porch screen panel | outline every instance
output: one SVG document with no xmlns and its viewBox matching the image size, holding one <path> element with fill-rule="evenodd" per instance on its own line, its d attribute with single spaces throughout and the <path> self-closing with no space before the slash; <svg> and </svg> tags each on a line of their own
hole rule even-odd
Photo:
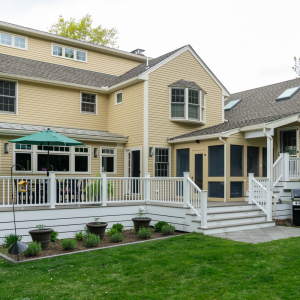
<svg viewBox="0 0 300 300">
<path fill-rule="evenodd" d="M 244 147 L 243 146 L 235 145 L 231 145 L 230 148 L 230 176 L 236 177 L 243 176 L 243 151 Z"/>
<path fill-rule="evenodd" d="M 183 173 L 185 172 L 189 172 L 189 149 L 178 149 L 177 152 L 177 162 L 176 160 L 177 168 L 176 173 L 177 177 L 183 177 Z"/>
<path fill-rule="evenodd" d="M 213 177 L 223 177 L 224 175 L 224 147 L 223 145 L 219 145 L 217 146 L 209 146 L 208 149 L 208 155 L 209 163 L 208 176 Z"/>
<path fill-rule="evenodd" d="M 224 198 L 224 182 L 208 182 L 208 197 L 217 198 Z"/>
<path fill-rule="evenodd" d="M 259 176 L 259 147 L 255 147 L 249 146 L 247 148 L 247 175 L 250 173 L 254 173 L 254 176 L 257 177 Z"/>
<path fill-rule="evenodd" d="M 281 131 L 280 134 L 280 152 L 283 153 L 288 153 L 291 155 L 297 155 L 297 149 L 296 130 L 288 130 L 284 131 Z"/>
<path fill-rule="evenodd" d="M 230 198 L 242 198 L 243 196 L 243 182 L 230 182 Z"/>
<path fill-rule="evenodd" d="M 263 148 L 263 167 L 262 165 L 263 173 L 263 177 L 267 177 L 267 148 Z"/>
</svg>

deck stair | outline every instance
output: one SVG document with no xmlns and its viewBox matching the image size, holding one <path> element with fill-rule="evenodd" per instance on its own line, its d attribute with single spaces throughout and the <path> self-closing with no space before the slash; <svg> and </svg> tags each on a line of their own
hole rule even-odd
<svg viewBox="0 0 300 300">
<path fill-rule="evenodd" d="M 240 202 L 222 203 L 218 202 L 212 203 L 208 203 L 207 214 L 207 228 L 202 228 L 200 218 L 192 210 L 186 213 L 187 223 L 190 223 L 190 226 L 193 231 L 204 233 L 205 235 L 226 232 L 235 231 L 265 227 L 275 226 L 275 223 L 272 221 L 266 221 L 266 216 L 263 211 L 258 208 L 255 204 L 249 204 L 245 201 Z"/>
</svg>

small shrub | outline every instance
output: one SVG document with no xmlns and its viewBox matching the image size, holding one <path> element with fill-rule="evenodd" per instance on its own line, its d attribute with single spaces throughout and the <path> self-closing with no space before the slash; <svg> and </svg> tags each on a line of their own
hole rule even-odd
<svg viewBox="0 0 300 300">
<path fill-rule="evenodd" d="M 41 230 L 45 229 L 45 225 L 41 224 L 42 225 L 36 225 L 36 230 Z"/>
<path fill-rule="evenodd" d="M 114 224 L 113 224 L 112 228 L 115 229 L 117 229 L 118 232 L 122 232 L 124 227 L 122 224 L 118 223 Z"/>
<path fill-rule="evenodd" d="M 154 226 L 155 233 L 156 232 L 162 232 L 162 228 L 164 225 L 168 225 L 168 223 L 164 221 L 161 221 L 157 222 Z"/>
<path fill-rule="evenodd" d="M 137 231 L 137 236 L 140 238 L 145 239 L 150 238 L 152 234 L 149 228 L 141 227 L 140 228 L 138 232 Z"/>
<path fill-rule="evenodd" d="M 100 237 L 98 235 L 92 234 L 91 235 L 87 237 L 84 243 L 85 246 L 88 247 L 97 247 L 95 246 L 99 245 L 100 241 Z"/>
<path fill-rule="evenodd" d="M 18 241 L 20 242 L 22 240 L 22 236 L 13 234 L 8 234 L 10 235 L 6 235 L 3 240 L 4 240 L 4 242 L 3 246 L 8 248 L 9 247 L 15 242 Z"/>
<path fill-rule="evenodd" d="M 58 232 L 54 231 L 51 233 L 51 242 L 55 242 L 58 241 Z"/>
<path fill-rule="evenodd" d="M 27 251 L 26 249 L 23 253 L 23 255 L 27 257 L 31 256 L 35 256 L 41 252 L 42 250 L 41 243 L 38 243 L 35 241 L 28 244 L 28 246 Z"/>
<path fill-rule="evenodd" d="M 74 240 L 69 238 L 70 239 L 64 239 L 61 244 L 63 249 L 66 250 L 74 250 L 76 248 L 77 244 L 78 243 Z"/>
<path fill-rule="evenodd" d="M 121 232 L 117 232 L 112 235 L 111 236 L 110 241 L 115 243 L 120 242 L 124 240 L 123 234 Z"/>
<path fill-rule="evenodd" d="M 83 237 L 85 238 L 91 235 L 91 233 L 88 228 L 89 227 L 85 226 L 84 229 Z"/>
<path fill-rule="evenodd" d="M 86 235 L 82 232 L 84 231 L 78 231 L 80 232 L 76 232 L 74 235 L 75 239 L 78 241 L 82 241 L 85 236 Z"/>
<path fill-rule="evenodd" d="M 172 234 L 175 230 L 175 226 L 170 225 L 172 224 L 166 224 L 168 225 L 164 225 L 162 228 L 162 234 L 167 235 Z"/>
<path fill-rule="evenodd" d="M 111 228 L 111 229 L 107 231 L 107 235 L 110 236 L 114 235 L 114 234 L 118 233 L 118 230 L 114 228 Z"/>
<path fill-rule="evenodd" d="M 140 212 L 138 213 L 137 214 L 137 218 L 146 218 L 146 215 L 144 213 Z"/>
<path fill-rule="evenodd" d="M 94 222 L 98 225 L 102 225 L 101 224 L 99 221 L 102 219 L 100 218 L 94 218 Z"/>
</svg>

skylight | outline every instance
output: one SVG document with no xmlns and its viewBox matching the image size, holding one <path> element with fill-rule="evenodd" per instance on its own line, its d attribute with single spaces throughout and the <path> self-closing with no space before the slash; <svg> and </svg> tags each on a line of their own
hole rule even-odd
<svg viewBox="0 0 300 300">
<path fill-rule="evenodd" d="M 235 100 L 228 103 L 224 108 L 225 111 L 229 111 L 239 103 L 242 99 L 237 99 L 239 100 Z"/>
<path fill-rule="evenodd" d="M 300 87 L 293 87 L 295 88 L 290 88 L 286 90 L 278 97 L 277 97 L 276 101 L 284 100 L 286 99 L 290 99 L 293 95 L 297 93 L 300 88 Z"/>
</svg>

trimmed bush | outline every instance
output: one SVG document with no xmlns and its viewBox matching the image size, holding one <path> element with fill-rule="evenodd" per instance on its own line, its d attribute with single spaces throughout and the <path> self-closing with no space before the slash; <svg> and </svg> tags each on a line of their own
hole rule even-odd
<svg viewBox="0 0 300 300">
<path fill-rule="evenodd" d="M 164 225 L 168 225 L 168 223 L 164 221 L 161 221 L 157 222 L 154 226 L 155 233 L 156 232 L 162 232 L 162 228 Z"/>
<path fill-rule="evenodd" d="M 112 235 L 111 236 L 110 241 L 115 243 L 120 242 L 124 240 L 123 234 L 120 232 L 118 232 Z"/>
<path fill-rule="evenodd" d="M 51 242 L 55 242 L 58 241 L 58 232 L 54 231 L 51 233 Z"/>
<path fill-rule="evenodd" d="M 113 224 L 112 229 L 116 229 L 117 231 L 122 233 L 124 227 L 122 224 L 118 223 L 115 223 L 117 224 Z"/>
<path fill-rule="evenodd" d="M 172 224 L 166 224 L 168 225 L 164 225 L 162 228 L 162 233 L 163 235 L 167 235 L 172 234 L 175 230 L 175 226 L 170 225 Z"/>
<path fill-rule="evenodd" d="M 28 246 L 27 251 L 26 249 L 23 253 L 24 256 L 28 257 L 32 256 L 36 256 L 38 254 L 42 251 L 41 243 L 38 243 L 35 241 L 28 244 Z"/>
<path fill-rule="evenodd" d="M 8 248 L 9 247 L 15 242 L 18 241 L 20 242 L 22 240 L 22 236 L 13 234 L 8 234 L 10 235 L 6 235 L 3 240 L 4 240 L 4 242 L 3 246 Z"/>
<path fill-rule="evenodd" d="M 75 239 L 78 241 L 82 241 L 85 236 L 86 235 L 82 232 L 84 231 L 78 231 L 80 232 L 76 232 L 74 235 Z"/>
<path fill-rule="evenodd" d="M 91 235 L 87 237 L 84 243 L 85 246 L 88 247 L 97 247 L 95 246 L 99 245 L 100 241 L 100 236 L 93 234 L 91 234 Z"/>
<path fill-rule="evenodd" d="M 110 236 L 114 235 L 114 234 L 118 233 L 118 230 L 115 228 L 111 228 L 111 229 L 107 231 L 107 235 Z"/>
<path fill-rule="evenodd" d="M 76 248 L 77 244 L 78 243 L 74 240 L 69 238 L 70 239 L 64 239 L 61 244 L 62 248 L 65 250 L 74 250 Z"/>
<path fill-rule="evenodd" d="M 149 228 L 141 227 L 140 228 L 138 232 L 137 231 L 137 236 L 140 238 L 145 239 L 150 238 L 152 234 Z"/>
</svg>

